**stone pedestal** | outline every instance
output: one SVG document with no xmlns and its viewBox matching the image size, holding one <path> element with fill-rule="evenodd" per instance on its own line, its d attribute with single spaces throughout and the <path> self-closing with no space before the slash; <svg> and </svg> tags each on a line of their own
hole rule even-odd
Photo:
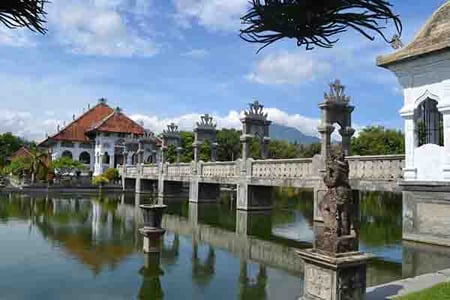
<svg viewBox="0 0 450 300">
<path fill-rule="evenodd" d="M 155 253 L 160 252 L 161 238 L 164 235 L 165 231 L 161 226 L 163 214 L 167 207 L 168 206 L 159 204 L 157 205 L 139 205 L 143 213 L 144 223 L 144 227 L 139 229 L 139 232 L 144 236 L 143 243 L 143 249 L 144 253 Z"/>
<path fill-rule="evenodd" d="M 298 250 L 297 252 L 304 262 L 304 284 L 302 300 L 340 300 L 344 299 L 355 300 L 364 299 L 366 287 L 366 267 L 369 260 L 374 256 L 359 252 L 351 252 L 333 255 L 326 254 L 314 249 Z"/>
<path fill-rule="evenodd" d="M 161 228 L 144 227 L 139 229 L 139 232 L 144 236 L 143 243 L 143 249 L 144 253 L 156 253 L 160 252 L 161 243 L 161 239 L 165 232 L 165 230 Z"/>
</svg>

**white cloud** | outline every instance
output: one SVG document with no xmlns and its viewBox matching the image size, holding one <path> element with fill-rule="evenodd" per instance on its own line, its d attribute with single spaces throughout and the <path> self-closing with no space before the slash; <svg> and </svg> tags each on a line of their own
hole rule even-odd
<svg viewBox="0 0 450 300">
<path fill-rule="evenodd" d="M 265 110 L 268 114 L 268 118 L 275 123 L 295 128 L 307 135 L 314 136 L 319 136 L 317 129 L 320 120 L 307 117 L 297 114 L 291 114 L 276 108 L 266 108 Z M 195 126 L 196 122 L 200 120 L 201 114 L 193 113 L 183 115 L 174 117 L 162 118 L 139 114 L 131 115 L 131 118 L 137 121 L 142 121 L 147 128 L 159 133 L 166 129 L 167 124 L 174 123 L 178 125 L 181 130 L 192 130 Z M 239 112 L 231 109 L 228 114 L 224 115 L 213 114 L 214 122 L 217 123 L 218 128 L 230 128 L 241 129 L 242 127 L 240 119 L 243 115 L 243 111 Z"/>
<path fill-rule="evenodd" d="M 121 57 L 140 56 L 151 56 L 158 52 L 157 46 L 150 38 L 139 35 L 134 29 L 132 24 L 126 16 L 135 16 L 140 17 L 137 7 L 142 5 L 140 0 L 132 6 L 130 0 L 117 0 L 113 1 L 97 0 L 54 0 L 48 7 L 49 28 L 56 31 L 56 38 L 58 42 L 70 48 L 71 52 L 89 55 L 117 56 Z"/>
<path fill-rule="evenodd" d="M 4 45 L 14 47 L 32 47 L 36 45 L 31 35 L 34 33 L 30 33 L 27 29 L 10 29 L 6 27 L 2 24 L 0 24 L 0 45 Z"/>
<path fill-rule="evenodd" d="M 189 27 L 193 21 L 194 22 L 209 29 L 226 31 L 238 29 L 240 24 L 240 17 L 247 11 L 248 0 L 226 0 L 228 1 L 220 0 L 173 0 L 176 12 L 175 19 L 178 23 L 180 25 L 184 27 Z"/>
<path fill-rule="evenodd" d="M 313 80 L 325 74 L 330 71 L 330 64 L 325 60 L 316 59 L 310 54 L 306 54 L 302 52 L 291 53 L 284 51 L 273 54 L 269 54 L 257 63 L 254 71 L 246 75 L 246 78 L 250 81 L 262 84 L 287 84 L 296 85 Z"/>
<path fill-rule="evenodd" d="M 181 54 L 183 56 L 194 58 L 202 58 L 208 55 L 210 53 L 205 49 L 192 49 L 186 52 Z"/>
<path fill-rule="evenodd" d="M 7 132 L 11 132 L 14 134 L 27 139 L 30 140 L 40 141 L 44 138 L 46 133 L 50 134 L 55 132 L 58 124 L 62 124 L 61 121 L 53 118 L 45 119 L 41 119 L 37 118 L 31 113 L 26 111 L 22 111 L 8 110 L 2 109 L 0 112 L 0 133 Z"/>
</svg>

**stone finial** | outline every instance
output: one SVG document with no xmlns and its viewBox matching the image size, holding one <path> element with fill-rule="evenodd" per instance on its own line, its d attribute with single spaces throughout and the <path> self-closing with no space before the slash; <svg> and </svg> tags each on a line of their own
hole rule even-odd
<svg viewBox="0 0 450 300">
<path fill-rule="evenodd" d="M 268 115 L 266 114 L 268 113 L 264 113 L 263 108 L 264 110 L 264 105 L 260 104 L 259 101 L 255 100 L 254 102 L 249 104 L 249 110 L 247 111 L 245 111 L 245 116 L 252 117 L 257 117 L 261 118 L 262 117 L 266 119 Z"/>
<path fill-rule="evenodd" d="M 330 89 L 329 93 L 325 93 L 324 95 L 325 101 L 329 103 L 348 104 L 350 101 L 350 97 L 346 96 L 345 93 L 345 86 L 342 85 L 339 79 L 336 79 L 334 82 L 329 84 L 330 88 Z"/>
<path fill-rule="evenodd" d="M 75 120 L 76 117 L 74 113 L 72 116 L 72 120 Z"/>
<path fill-rule="evenodd" d="M 178 130 L 178 125 L 174 124 L 176 123 L 173 123 L 173 122 L 168 125 L 167 126 L 167 130 L 164 130 L 163 133 L 176 133 L 180 132 Z"/>
<path fill-rule="evenodd" d="M 98 101 L 99 104 L 106 104 L 107 103 L 107 99 L 102 97 L 102 99 L 101 97 Z"/>
<path fill-rule="evenodd" d="M 213 121 L 213 117 L 208 114 L 205 114 L 201 116 L 201 121 L 196 123 L 197 127 L 206 128 L 211 128 L 215 129 L 216 128 L 216 124 Z"/>
<path fill-rule="evenodd" d="M 122 112 L 122 110 L 118 105 L 115 109 L 115 113 L 118 114 Z"/>
<path fill-rule="evenodd" d="M 87 109 L 90 110 L 90 104 L 88 104 Z"/>
</svg>

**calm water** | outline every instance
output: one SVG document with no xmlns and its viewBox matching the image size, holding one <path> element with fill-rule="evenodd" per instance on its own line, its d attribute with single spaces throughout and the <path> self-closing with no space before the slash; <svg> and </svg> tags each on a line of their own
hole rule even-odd
<svg viewBox="0 0 450 300">
<path fill-rule="evenodd" d="M 151 196 L 119 195 L 99 196 L 0 194 L 0 299 L 205 299 L 297 299 L 302 293 L 302 265 L 295 253 L 295 248 L 310 247 L 314 237 L 312 217 L 312 192 L 286 189 L 277 192 L 274 210 L 270 213 L 254 213 L 236 212 L 234 194 L 224 192 L 220 204 L 189 204 L 185 198 L 168 198 L 164 200 L 169 206 L 163 225 L 167 229 L 160 257 L 146 256 L 141 251 L 142 239 L 138 232 L 141 218 L 136 208 L 138 204 L 152 201 Z M 379 256 L 368 268 L 368 284 L 375 285 L 392 280 L 450 267 L 450 249 L 401 242 L 401 227 L 402 195 L 389 193 L 359 193 L 361 201 L 361 216 L 362 222 L 360 248 Z"/>
</svg>

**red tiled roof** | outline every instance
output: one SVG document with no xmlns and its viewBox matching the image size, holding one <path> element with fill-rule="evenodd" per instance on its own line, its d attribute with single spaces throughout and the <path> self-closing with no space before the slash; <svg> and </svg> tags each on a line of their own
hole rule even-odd
<svg viewBox="0 0 450 300">
<path fill-rule="evenodd" d="M 127 133 L 132 133 L 138 135 L 145 133 L 143 127 L 139 125 L 124 115 L 124 114 L 113 109 L 104 102 L 101 102 L 76 119 L 56 134 L 48 138 L 38 145 L 44 145 L 49 141 L 62 141 L 85 142 L 89 142 L 89 137 L 87 133 L 94 130 L 102 132 Z"/>
<path fill-rule="evenodd" d="M 144 135 L 144 128 L 118 110 L 116 110 L 100 122 L 88 130 L 90 132 L 103 132 L 120 133 L 124 133 L 138 135 Z"/>
</svg>

